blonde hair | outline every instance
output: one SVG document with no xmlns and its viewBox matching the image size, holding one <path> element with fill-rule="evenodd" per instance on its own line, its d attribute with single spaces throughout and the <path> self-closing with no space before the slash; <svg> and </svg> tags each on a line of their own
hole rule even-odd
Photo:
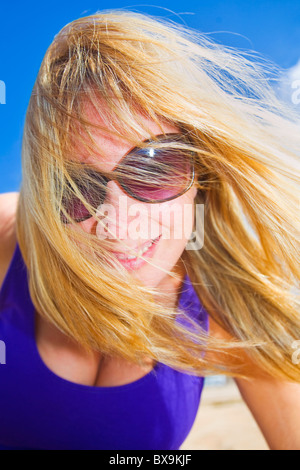
<svg viewBox="0 0 300 470">
<path fill-rule="evenodd" d="M 262 369 L 273 376 L 299 381 L 299 368 L 291 360 L 293 341 L 300 338 L 299 302 L 297 292 L 299 285 L 299 202 L 298 194 L 300 134 L 298 116 L 287 104 L 280 102 L 269 82 L 276 70 L 268 63 L 262 63 L 235 50 L 215 44 L 200 33 L 160 19 L 125 11 L 111 11 L 96 14 L 70 23 L 55 37 L 43 60 L 28 107 L 23 140 L 23 179 L 17 216 L 18 240 L 29 274 L 30 293 L 36 310 L 87 349 L 123 357 L 139 364 L 147 357 L 175 368 L 200 375 L 214 373 L 244 375 L 239 355 L 241 348 Z M 91 132 L 96 128 L 83 113 L 83 103 L 89 103 L 110 127 L 110 134 L 125 137 L 137 145 L 143 125 L 139 118 L 140 112 L 157 123 L 165 122 L 174 123 L 189 136 L 190 148 L 194 149 L 198 186 L 197 203 L 205 203 L 205 240 L 202 249 L 185 251 L 182 259 L 199 298 L 206 310 L 228 333 L 229 340 L 212 338 L 193 323 L 184 328 L 173 320 L 184 313 L 154 301 L 155 292 L 131 278 L 109 255 L 106 242 L 78 230 L 75 238 L 70 227 L 61 223 L 62 203 L 66 186 L 83 200 L 72 176 L 76 164 L 73 157 L 78 143 L 92 153 L 96 148 Z M 98 125 L 98 131 L 107 133 L 107 129 Z"/>
</svg>

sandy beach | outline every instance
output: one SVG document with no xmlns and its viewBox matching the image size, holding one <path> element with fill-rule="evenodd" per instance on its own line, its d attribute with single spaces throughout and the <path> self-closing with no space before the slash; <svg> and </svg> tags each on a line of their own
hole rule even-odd
<svg viewBox="0 0 300 470">
<path fill-rule="evenodd" d="M 233 380 L 227 379 L 226 383 L 218 385 L 205 385 L 200 405 L 195 423 L 189 435 L 181 447 L 182 450 L 269 450 L 268 446 L 250 411 L 242 399 L 238 389 Z"/>
</svg>

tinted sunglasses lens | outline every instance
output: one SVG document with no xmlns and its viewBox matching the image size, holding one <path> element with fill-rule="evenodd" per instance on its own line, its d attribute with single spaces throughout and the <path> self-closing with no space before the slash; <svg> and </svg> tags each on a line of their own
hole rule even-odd
<svg viewBox="0 0 300 470">
<path fill-rule="evenodd" d="M 96 208 L 104 202 L 106 194 L 105 185 L 106 187 L 107 182 L 98 172 L 88 171 L 86 174 L 86 182 L 84 179 L 79 182 L 75 182 L 84 199 L 94 208 Z M 89 210 L 78 197 L 74 194 L 69 185 L 69 191 L 68 188 L 65 195 L 64 195 L 62 204 L 66 213 L 76 222 L 81 222 L 91 217 L 92 216 Z M 61 217 L 63 223 L 67 223 L 70 222 L 62 212 Z M 101 186 L 98 186 L 100 182 Z"/>
<path fill-rule="evenodd" d="M 177 197 L 184 192 L 191 184 L 193 177 L 193 165 L 191 155 L 184 151 L 179 149 L 161 148 L 148 148 L 139 150 L 132 156 L 129 155 L 126 161 L 126 169 L 121 179 L 121 184 L 132 196 L 145 201 L 158 201 L 169 200 Z"/>
</svg>

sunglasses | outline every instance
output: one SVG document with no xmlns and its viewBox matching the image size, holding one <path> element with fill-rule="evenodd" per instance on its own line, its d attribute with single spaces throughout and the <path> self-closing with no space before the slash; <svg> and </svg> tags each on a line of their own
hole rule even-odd
<svg viewBox="0 0 300 470">
<path fill-rule="evenodd" d="M 106 199 L 107 185 L 109 181 L 115 180 L 128 196 L 142 202 L 154 204 L 172 200 L 182 195 L 190 189 L 194 181 L 195 176 L 194 163 L 194 154 L 191 150 L 176 148 L 175 143 L 192 145 L 184 134 L 173 134 L 158 135 L 155 140 L 150 139 L 143 142 L 146 146 L 134 148 L 125 155 L 111 172 L 112 176 L 108 177 L 93 169 L 87 168 L 77 181 L 75 176 L 73 180 L 85 200 L 94 208 L 98 208 Z M 62 199 L 63 210 L 61 214 L 62 223 L 69 223 L 70 221 L 66 214 L 74 221 L 78 223 L 91 218 L 92 214 L 79 198 L 75 195 L 69 183 Z M 171 144 L 156 148 L 155 144 Z"/>
</svg>

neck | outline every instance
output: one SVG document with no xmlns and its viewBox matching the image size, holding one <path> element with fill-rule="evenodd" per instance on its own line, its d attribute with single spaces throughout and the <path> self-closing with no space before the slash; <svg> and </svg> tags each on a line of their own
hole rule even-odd
<svg viewBox="0 0 300 470">
<path fill-rule="evenodd" d="M 158 296 L 156 300 L 163 305 L 169 307 L 173 308 L 177 306 L 177 303 L 180 290 L 182 286 L 183 281 L 186 274 L 186 270 L 181 258 L 171 272 L 175 276 L 167 275 L 165 277 L 158 286 L 158 288 L 160 291 L 161 295 Z"/>
</svg>

